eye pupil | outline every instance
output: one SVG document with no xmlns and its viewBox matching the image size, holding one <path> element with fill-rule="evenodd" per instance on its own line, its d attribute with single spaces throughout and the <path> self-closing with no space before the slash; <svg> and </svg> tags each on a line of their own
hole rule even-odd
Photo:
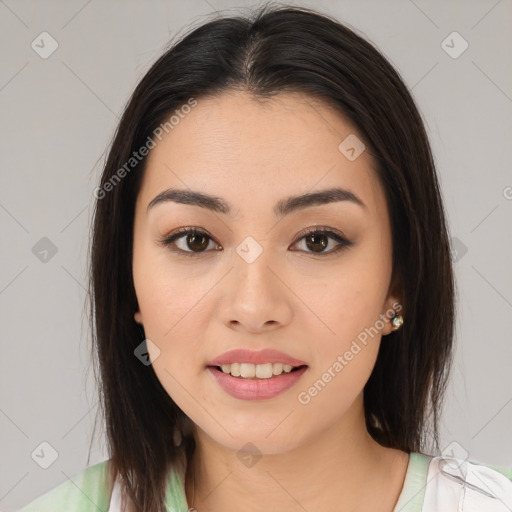
<svg viewBox="0 0 512 512">
<path fill-rule="evenodd" d="M 187 236 L 187 244 L 189 248 L 193 250 L 197 249 L 199 253 L 208 247 L 208 237 L 204 235 L 198 234 L 191 234 Z M 198 241 L 198 240 L 202 241 L 202 243 L 198 245 L 200 246 L 194 248 L 194 243 Z"/>
<path fill-rule="evenodd" d="M 327 247 L 328 243 L 328 238 L 325 234 L 319 233 L 314 233 L 306 237 L 306 246 L 314 252 L 320 252 Z"/>
</svg>

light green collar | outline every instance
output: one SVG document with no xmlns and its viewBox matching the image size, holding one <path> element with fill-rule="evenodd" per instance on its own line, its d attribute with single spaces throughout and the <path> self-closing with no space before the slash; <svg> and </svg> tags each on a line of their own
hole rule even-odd
<svg viewBox="0 0 512 512">
<path fill-rule="evenodd" d="M 432 457 L 419 453 L 414 452 L 410 454 L 403 488 L 393 512 L 421 512 L 423 505 L 427 481 L 428 466 Z"/>
</svg>

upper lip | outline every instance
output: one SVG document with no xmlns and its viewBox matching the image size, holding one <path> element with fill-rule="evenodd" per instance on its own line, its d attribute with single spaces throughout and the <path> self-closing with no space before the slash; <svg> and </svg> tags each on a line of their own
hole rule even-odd
<svg viewBox="0 0 512 512">
<path fill-rule="evenodd" d="M 277 363 L 288 364 L 295 367 L 306 365 L 306 363 L 300 360 L 294 358 L 282 352 L 271 349 L 265 349 L 257 351 L 245 349 L 234 349 L 220 355 L 213 360 L 207 363 L 207 366 L 221 366 L 222 364 L 241 363 L 263 364 L 266 363 Z"/>
</svg>

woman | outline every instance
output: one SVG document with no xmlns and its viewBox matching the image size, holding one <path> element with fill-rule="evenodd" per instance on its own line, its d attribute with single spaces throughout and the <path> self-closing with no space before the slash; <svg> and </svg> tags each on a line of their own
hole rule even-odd
<svg viewBox="0 0 512 512">
<path fill-rule="evenodd" d="M 436 172 L 422 120 L 408 90 L 393 67 L 372 45 L 335 20 L 306 9 L 264 7 L 251 18 L 221 18 L 197 28 L 168 50 L 140 81 L 122 117 L 98 188 L 91 254 L 91 293 L 101 396 L 111 457 L 40 498 L 22 510 L 100 510 L 119 511 L 315 510 L 402 511 L 509 510 L 512 505 L 511 471 L 471 463 L 458 455 L 457 446 L 439 447 L 438 420 L 451 359 L 454 328 L 454 285 L 446 221 Z"/>
</svg>

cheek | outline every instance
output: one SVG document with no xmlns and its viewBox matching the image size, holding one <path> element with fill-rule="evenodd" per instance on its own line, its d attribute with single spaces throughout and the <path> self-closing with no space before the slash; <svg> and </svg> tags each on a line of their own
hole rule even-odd
<svg viewBox="0 0 512 512">
<path fill-rule="evenodd" d="M 387 270 L 381 259 L 372 255 L 370 251 L 360 251 L 345 258 L 336 270 L 330 269 L 329 275 L 323 276 L 318 275 L 317 287 L 299 290 L 298 295 L 307 297 L 307 305 L 316 315 L 306 315 L 309 319 L 305 330 L 311 333 L 308 337 L 315 342 L 311 350 L 313 364 L 309 378 L 301 388 L 307 395 L 304 400 L 312 399 L 318 395 L 318 404 L 337 403 L 338 412 L 348 406 L 362 390 L 374 367 L 381 340 L 381 331 L 384 325 L 380 316 L 387 289 Z"/>
<path fill-rule="evenodd" d="M 158 379 L 171 398 L 182 408 L 188 412 L 191 391 L 197 397 L 199 390 L 194 387 L 203 364 L 201 349 L 201 319 L 198 311 L 201 306 L 202 287 L 200 281 L 195 280 L 195 285 L 183 274 L 170 272 L 168 264 L 160 267 L 155 260 L 147 269 L 138 274 L 134 272 L 136 291 L 146 336 L 155 345 L 147 344 L 153 369 Z"/>
<path fill-rule="evenodd" d="M 332 342 L 338 349 L 342 348 L 360 333 L 374 326 L 379 317 L 386 296 L 389 276 L 385 273 L 386 269 L 379 260 L 367 259 L 360 253 L 344 260 L 342 264 L 331 267 L 323 276 L 321 271 L 316 273 L 315 279 L 297 280 L 294 290 L 299 297 L 306 297 L 305 304 L 315 315 L 308 315 L 314 317 L 319 338 Z"/>
<path fill-rule="evenodd" d="M 176 332 L 184 329 L 185 325 L 190 323 L 190 318 L 194 317 L 194 322 L 200 321 L 197 314 L 203 307 L 202 300 L 210 287 L 207 281 L 198 271 L 197 266 L 184 264 L 178 265 L 171 264 L 171 257 L 159 248 L 142 248 L 135 254 L 133 268 L 134 283 L 138 302 L 146 334 L 150 334 L 157 340 L 166 343 L 176 337 Z"/>
<path fill-rule="evenodd" d="M 189 395 L 183 395 L 183 386 L 192 389 L 197 378 L 204 369 L 205 359 L 204 334 L 212 317 L 211 303 L 209 294 L 219 277 L 204 271 L 204 266 L 195 262 L 190 262 L 184 258 L 178 262 L 172 261 L 174 257 L 159 248 L 153 248 L 149 243 L 145 246 L 141 244 L 134 253 L 133 276 L 137 298 L 146 337 L 154 343 L 155 347 L 152 354 L 149 343 L 148 348 L 154 371 L 167 392 L 181 407 L 180 398 L 185 401 Z"/>
<path fill-rule="evenodd" d="M 323 294 L 319 293 L 310 299 L 316 302 L 316 307 L 325 326 L 321 325 L 316 318 L 316 330 L 322 329 L 326 334 L 315 338 L 314 348 L 312 352 L 314 363 L 310 370 L 310 374 L 298 392 L 297 400 L 309 410 L 321 411 L 332 420 L 344 414 L 362 391 L 373 370 L 377 357 L 381 341 L 381 330 L 384 326 L 379 323 L 380 305 L 376 298 L 375 281 L 368 285 L 361 279 L 347 275 L 345 279 L 341 277 L 327 286 Z M 313 321 L 309 328 L 313 328 Z"/>
</svg>

